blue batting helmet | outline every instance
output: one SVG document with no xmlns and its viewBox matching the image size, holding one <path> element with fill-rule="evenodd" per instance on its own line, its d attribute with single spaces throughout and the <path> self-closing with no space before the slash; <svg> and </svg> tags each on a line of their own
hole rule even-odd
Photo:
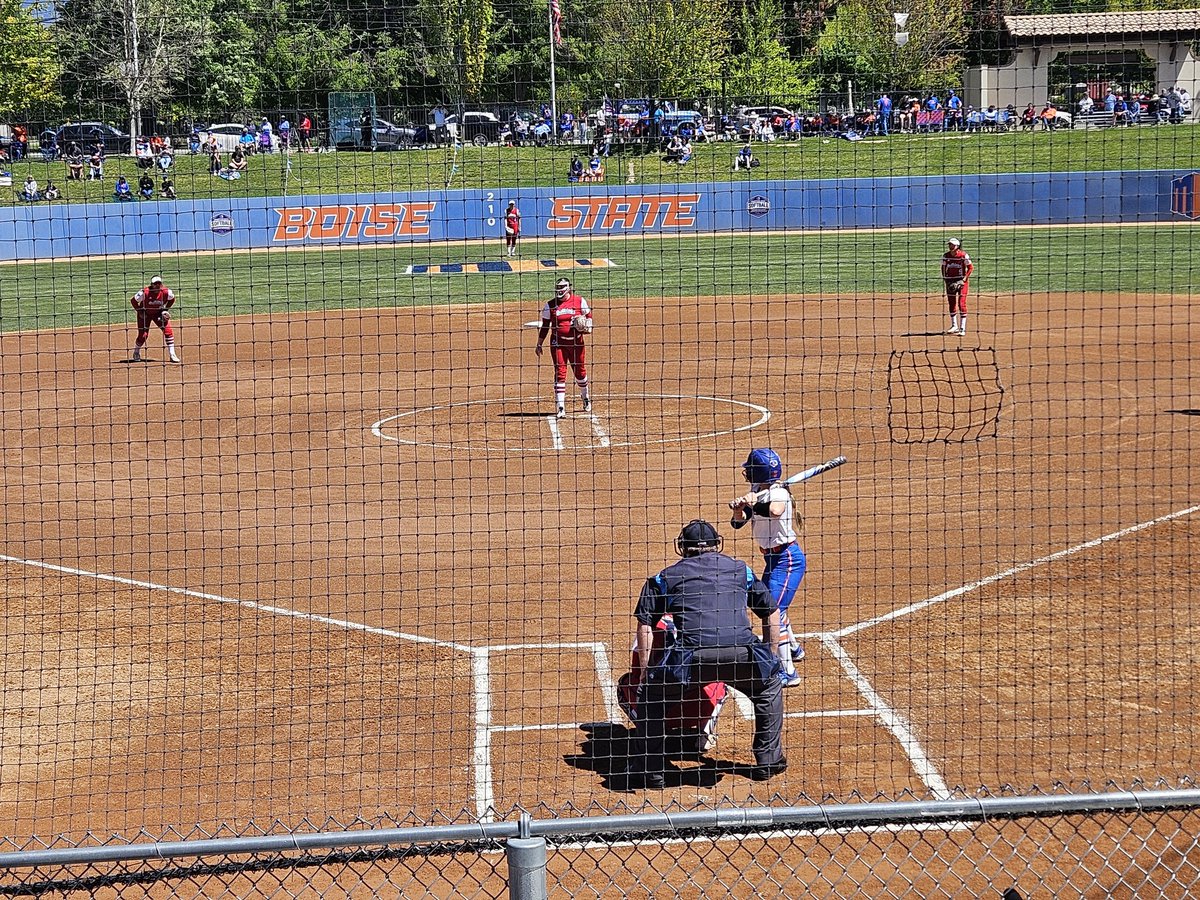
<svg viewBox="0 0 1200 900">
<path fill-rule="evenodd" d="M 782 463 L 779 455 L 769 448 L 759 448 L 751 451 L 746 460 L 742 465 L 743 473 L 747 481 L 753 484 L 762 484 L 769 483 L 779 480 L 782 476 Z"/>
</svg>

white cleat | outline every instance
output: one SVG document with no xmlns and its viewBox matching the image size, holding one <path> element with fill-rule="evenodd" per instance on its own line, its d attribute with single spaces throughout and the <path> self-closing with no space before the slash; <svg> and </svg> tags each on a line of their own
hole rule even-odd
<svg viewBox="0 0 1200 900">
<path fill-rule="evenodd" d="M 961 334 L 960 330 L 956 327 L 952 327 L 946 332 L 949 334 Z"/>
<path fill-rule="evenodd" d="M 176 354 L 171 354 L 169 358 L 170 362 L 178 364 L 182 361 L 180 359 Z"/>
<path fill-rule="evenodd" d="M 592 410 L 592 404 L 590 399 L 584 401 L 583 408 L 584 413 L 590 413 Z"/>
<path fill-rule="evenodd" d="M 564 408 L 558 408 L 556 414 L 556 418 L 561 419 L 566 417 L 566 413 Z"/>
<path fill-rule="evenodd" d="M 142 358 L 139 351 L 135 351 L 131 358 L 131 362 L 141 362 Z"/>
</svg>

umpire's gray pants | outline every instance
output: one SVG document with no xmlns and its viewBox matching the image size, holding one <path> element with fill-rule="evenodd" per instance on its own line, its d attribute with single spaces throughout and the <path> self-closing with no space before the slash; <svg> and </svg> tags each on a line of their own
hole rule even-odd
<svg viewBox="0 0 1200 900">
<path fill-rule="evenodd" d="M 655 679 L 643 684 L 638 701 L 637 739 L 634 744 L 630 766 L 633 771 L 660 772 L 666 768 L 665 756 L 666 708 L 678 700 L 688 688 L 720 681 L 748 696 L 752 702 L 755 713 L 755 731 L 752 746 L 757 766 L 766 766 L 776 764 L 783 758 L 782 743 L 783 708 L 782 699 L 782 685 L 777 676 L 763 677 L 751 646 L 698 649 L 694 652 L 687 685 Z"/>
</svg>

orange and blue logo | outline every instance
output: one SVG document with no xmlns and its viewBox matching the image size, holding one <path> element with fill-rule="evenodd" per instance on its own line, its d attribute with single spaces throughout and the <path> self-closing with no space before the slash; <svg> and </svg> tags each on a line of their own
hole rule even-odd
<svg viewBox="0 0 1200 900">
<path fill-rule="evenodd" d="M 1172 181 L 1171 210 L 1173 214 L 1192 219 L 1200 219 L 1200 172 L 1194 172 Z"/>
</svg>

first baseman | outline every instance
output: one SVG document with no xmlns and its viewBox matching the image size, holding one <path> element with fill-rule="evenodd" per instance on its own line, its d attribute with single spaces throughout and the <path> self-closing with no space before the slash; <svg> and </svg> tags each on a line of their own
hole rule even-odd
<svg viewBox="0 0 1200 900">
<path fill-rule="evenodd" d="M 797 592 L 806 570 L 806 556 L 798 544 L 794 520 L 795 510 L 789 486 L 781 483 L 782 464 L 779 456 L 769 447 L 751 450 L 742 466 L 743 476 L 751 485 L 751 491 L 730 501 L 728 505 L 734 511 L 730 523 L 736 530 L 751 522 L 754 538 L 764 558 L 764 567 L 761 579 L 767 586 L 780 611 L 780 628 L 779 655 L 783 668 L 780 678 L 786 687 L 795 686 L 800 680 L 794 664 L 804 657 L 804 651 L 794 636 L 787 611 Z"/>
<path fill-rule="evenodd" d="M 543 344 L 548 334 L 555 368 L 555 381 L 554 386 L 557 418 L 565 417 L 565 395 L 567 367 L 571 367 L 580 391 L 584 413 L 592 409 L 586 370 L 584 335 L 591 333 L 593 326 L 591 310 L 586 300 L 573 292 L 570 280 L 564 277 L 556 281 L 554 297 L 543 305 L 541 313 L 541 324 L 534 352 L 540 357 L 543 352 Z"/>
<path fill-rule="evenodd" d="M 155 324 L 163 333 L 170 361 L 174 363 L 181 362 L 175 351 L 174 335 L 170 322 L 170 310 L 176 301 L 174 293 L 165 286 L 161 277 L 155 276 L 150 281 L 149 285 L 138 291 L 130 300 L 131 306 L 136 310 L 137 326 L 137 333 L 131 361 L 137 362 L 142 361 L 141 351 L 147 340 L 151 323 Z"/>
<path fill-rule="evenodd" d="M 968 281 L 974 267 L 969 255 L 962 250 L 961 243 L 957 238 L 950 238 L 947 243 L 948 248 L 941 260 L 941 272 L 945 285 L 951 323 L 948 333 L 966 335 Z"/>
</svg>

